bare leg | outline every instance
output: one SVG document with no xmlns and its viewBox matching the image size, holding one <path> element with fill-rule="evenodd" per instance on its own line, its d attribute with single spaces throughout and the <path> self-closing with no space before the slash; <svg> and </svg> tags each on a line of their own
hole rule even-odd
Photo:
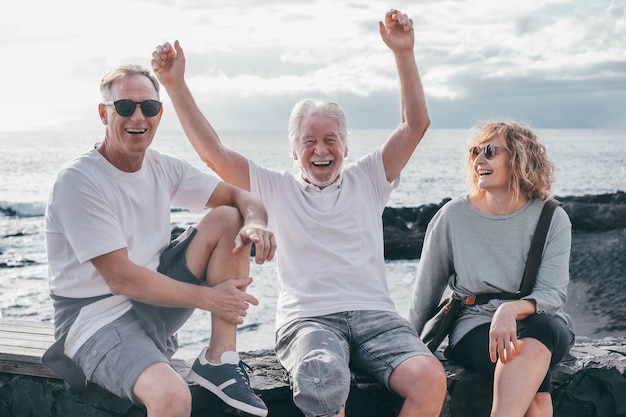
<svg viewBox="0 0 626 417">
<path fill-rule="evenodd" d="M 428 356 L 415 356 L 405 361 L 392 373 L 389 381 L 391 389 L 404 398 L 404 403 L 397 417 L 438 417 L 441 412 L 447 388 L 446 374 L 439 360 Z"/>
<path fill-rule="evenodd" d="M 546 392 L 538 392 L 535 396 L 532 402 L 525 415 L 525 417 L 553 417 L 553 411 L 552 398 L 550 393 Z"/>
<path fill-rule="evenodd" d="M 542 343 L 533 338 L 520 339 L 520 354 L 506 364 L 497 362 L 494 377 L 494 385 L 493 402 L 491 417 L 505 416 L 510 417 L 518 416 L 523 417 L 533 401 L 550 365 L 551 353 Z"/>
<path fill-rule="evenodd" d="M 242 221 L 239 213 L 236 209 L 228 207 L 219 207 L 214 209 L 203 218 L 196 227 L 198 231 L 188 246 L 186 253 L 186 260 L 189 270 L 198 277 L 206 277 L 208 286 L 212 286 L 231 278 L 244 278 L 249 276 L 250 261 L 249 256 L 249 251 L 243 251 L 234 256 L 232 252 L 237 234 L 242 226 Z M 212 326 L 212 335 L 207 353 L 207 360 L 215 364 L 221 363 L 221 354 L 226 351 L 236 351 L 236 337 L 237 325 L 225 321 L 212 314 L 211 322 Z"/>
<path fill-rule="evenodd" d="M 191 414 L 191 394 L 187 384 L 176 372 L 171 366 L 166 363 L 157 363 L 145 369 L 139 376 L 133 389 L 135 396 L 146 406 L 147 412 L 147 417 L 189 417 Z"/>
</svg>

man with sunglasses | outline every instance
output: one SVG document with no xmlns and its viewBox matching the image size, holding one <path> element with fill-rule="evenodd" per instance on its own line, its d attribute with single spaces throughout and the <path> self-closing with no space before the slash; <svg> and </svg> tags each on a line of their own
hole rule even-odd
<svg viewBox="0 0 626 417">
<path fill-rule="evenodd" d="M 236 331 L 250 304 L 257 305 L 259 300 L 244 291 L 253 279 L 249 277 L 249 244 L 255 243 L 257 264 L 272 259 L 276 248 L 274 236 L 267 228 L 267 212 L 258 198 L 191 166 L 188 162 L 164 155 L 150 148 L 162 115 L 158 81 L 144 67 L 127 65 L 108 73 L 101 82 L 102 103 L 98 106 L 99 116 L 105 127 L 104 139 L 92 149 L 62 167 L 50 195 L 45 216 L 45 229 L 49 267 L 49 286 L 55 309 L 55 342 L 43 357 L 44 363 L 64 378 L 71 388 L 79 389 L 90 381 L 121 397 L 145 406 L 149 417 L 189 416 L 191 412 L 191 395 L 186 381 L 168 364 L 177 347 L 176 333 L 197 307 L 211 312 L 210 342 L 193 364 L 191 373 L 229 405 L 258 416 L 268 415 L 266 405 L 253 392 L 236 350 Z M 205 207 L 212 208 L 198 223 L 170 242 L 170 206 L 183 207 L 199 213 Z"/>
<path fill-rule="evenodd" d="M 281 244 L 276 258 L 280 291 L 277 308 L 276 354 L 291 376 L 294 402 L 306 416 L 343 416 L 350 388 L 351 369 L 367 372 L 383 385 L 405 398 L 399 416 L 439 416 L 446 391 L 446 378 L 442 365 L 430 352 L 409 322 L 398 314 L 388 291 L 386 280 L 382 228 L 382 213 L 391 191 L 398 185 L 400 174 L 430 124 L 413 49 L 414 44 L 413 21 L 397 10 L 389 10 L 378 26 L 383 41 L 393 52 L 400 79 L 402 112 L 400 125 L 380 147 L 353 164 L 344 167 L 343 163 L 348 151 L 345 114 L 335 103 L 324 100 L 305 99 L 295 105 L 291 115 L 289 131 L 293 157 L 301 169 L 297 175 L 264 169 L 245 157 L 225 147 L 195 103 L 184 80 L 185 57 L 178 42 L 157 47 L 153 54 L 152 67 L 171 98 L 186 134 L 200 155 L 224 180 L 259 195 L 267 207 L 271 226 Z"/>
</svg>

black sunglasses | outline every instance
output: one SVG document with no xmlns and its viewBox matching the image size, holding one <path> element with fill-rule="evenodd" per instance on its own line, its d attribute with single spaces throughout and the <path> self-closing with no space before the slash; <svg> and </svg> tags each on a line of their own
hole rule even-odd
<svg viewBox="0 0 626 417">
<path fill-rule="evenodd" d="M 491 160 L 496 154 L 498 149 L 506 149 L 504 148 L 490 144 L 483 147 L 475 146 L 469 149 L 470 154 L 472 157 L 472 159 L 476 159 L 482 152 L 484 155 L 487 160 Z"/>
<path fill-rule="evenodd" d="M 143 114 L 146 117 L 153 117 L 157 115 L 161 109 L 162 103 L 156 100 L 145 100 L 141 102 L 137 102 L 129 99 L 123 99 L 112 102 L 104 102 L 103 104 L 107 106 L 113 105 L 115 107 L 115 111 L 122 117 L 129 117 L 133 115 L 136 110 L 138 104 Z"/>
</svg>

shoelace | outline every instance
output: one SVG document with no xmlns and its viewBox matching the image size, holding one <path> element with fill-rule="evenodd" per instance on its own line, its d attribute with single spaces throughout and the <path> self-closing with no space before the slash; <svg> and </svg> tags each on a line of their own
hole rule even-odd
<svg viewBox="0 0 626 417">
<path fill-rule="evenodd" d="M 252 372 L 252 368 L 244 362 L 240 361 L 238 365 L 235 368 L 237 373 L 241 376 L 248 387 L 250 386 L 249 383 L 249 377 L 246 371 L 251 372 Z"/>
</svg>

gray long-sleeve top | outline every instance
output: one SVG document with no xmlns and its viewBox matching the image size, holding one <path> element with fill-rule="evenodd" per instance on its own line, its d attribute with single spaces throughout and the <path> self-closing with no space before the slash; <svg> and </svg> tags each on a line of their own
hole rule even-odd
<svg viewBox="0 0 626 417">
<path fill-rule="evenodd" d="M 540 200 L 529 200 L 522 208 L 508 215 L 489 215 L 481 212 L 471 205 L 467 196 L 461 196 L 450 201 L 441 208 L 429 223 L 419 264 L 413 296 L 407 316 L 419 333 L 448 288 L 465 297 L 472 294 L 502 292 L 517 292 L 520 287 L 531 242 L 544 202 Z M 571 245 L 571 223 L 567 214 L 560 206 L 555 211 L 549 228 L 537 277 L 531 294 L 523 298 L 535 300 L 537 313 L 555 315 L 562 318 L 574 335 L 572 319 L 562 309 L 566 300 L 569 277 L 569 261 Z M 486 304 L 464 308 L 450 335 L 449 345 L 453 346 L 468 332 L 479 325 L 490 322 L 498 306 L 505 301 L 493 300 Z"/>
</svg>

